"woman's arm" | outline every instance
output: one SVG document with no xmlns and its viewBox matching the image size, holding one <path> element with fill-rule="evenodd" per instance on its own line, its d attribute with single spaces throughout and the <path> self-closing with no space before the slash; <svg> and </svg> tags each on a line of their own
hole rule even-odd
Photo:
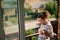
<svg viewBox="0 0 60 40">
<path fill-rule="evenodd" d="M 52 38 L 57 35 L 53 32 L 53 28 L 52 25 L 48 25 L 48 29 L 49 37 L 53 37 Z"/>
<path fill-rule="evenodd" d="M 44 29 L 44 34 L 49 37 L 50 37 L 50 33 L 45 30 Z"/>
<path fill-rule="evenodd" d="M 39 28 L 38 31 L 38 33 L 42 35 L 43 33 L 44 35 L 44 30 L 41 28 Z"/>
</svg>

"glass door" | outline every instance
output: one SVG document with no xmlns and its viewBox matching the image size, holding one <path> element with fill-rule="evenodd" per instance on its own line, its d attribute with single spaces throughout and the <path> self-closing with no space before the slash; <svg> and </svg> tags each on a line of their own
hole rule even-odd
<svg viewBox="0 0 60 40">
<path fill-rule="evenodd" d="M 5 34 L 5 40 L 18 40 L 18 18 L 17 5 L 17 0 L 3 0 L 3 5 L 2 6 L 4 14 L 3 15 L 3 21 Z"/>
</svg>

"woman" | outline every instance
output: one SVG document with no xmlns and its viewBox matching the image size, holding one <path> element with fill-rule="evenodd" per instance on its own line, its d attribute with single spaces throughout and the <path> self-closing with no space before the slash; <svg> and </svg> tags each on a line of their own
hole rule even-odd
<svg viewBox="0 0 60 40">
<path fill-rule="evenodd" d="M 39 35 L 38 40 L 45 40 L 49 37 L 52 37 L 53 39 L 54 35 L 57 35 L 53 32 L 53 28 L 49 20 L 48 21 L 47 12 L 45 11 L 43 12 L 42 12 L 38 15 L 37 20 L 38 18 L 38 22 L 40 22 L 39 26 L 40 28 L 38 30 Z"/>
</svg>

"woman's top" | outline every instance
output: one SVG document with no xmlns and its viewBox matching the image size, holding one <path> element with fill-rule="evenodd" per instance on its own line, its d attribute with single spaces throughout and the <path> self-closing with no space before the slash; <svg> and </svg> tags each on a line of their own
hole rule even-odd
<svg viewBox="0 0 60 40">
<path fill-rule="evenodd" d="M 51 34 L 53 33 L 53 28 L 49 20 L 46 24 L 39 24 L 38 22 L 37 26 L 38 26 L 44 30 L 46 30 L 49 34 L 50 32 L 50 36 L 51 38 Z M 43 35 L 39 34 L 39 35 L 39 37 L 46 38 L 46 35 L 44 33 Z M 39 33 L 39 29 L 38 28 L 38 33 Z"/>
</svg>

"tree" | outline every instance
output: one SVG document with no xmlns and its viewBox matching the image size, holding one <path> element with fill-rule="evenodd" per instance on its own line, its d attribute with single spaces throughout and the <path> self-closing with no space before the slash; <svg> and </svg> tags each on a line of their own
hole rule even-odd
<svg viewBox="0 0 60 40">
<path fill-rule="evenodd" d="M 57 18 L 57 14 L 58 10 L 57 5 L 58 7 L 57 3 L 58 5 L 57 1 L 52 1 L 54 2 L 51 2 L 47 4 L 46 5 L 45 10 L 48 10 L 52 16 L 53 14 L 55 18 Z"/>
<path fill-rule="evenodd" d="M 6 5 L 6 4 L 11 6 L 15 6 L 16 5 L 17 7 L 17 0 L 4 0 L 4 5 Z"/>
</svg>

